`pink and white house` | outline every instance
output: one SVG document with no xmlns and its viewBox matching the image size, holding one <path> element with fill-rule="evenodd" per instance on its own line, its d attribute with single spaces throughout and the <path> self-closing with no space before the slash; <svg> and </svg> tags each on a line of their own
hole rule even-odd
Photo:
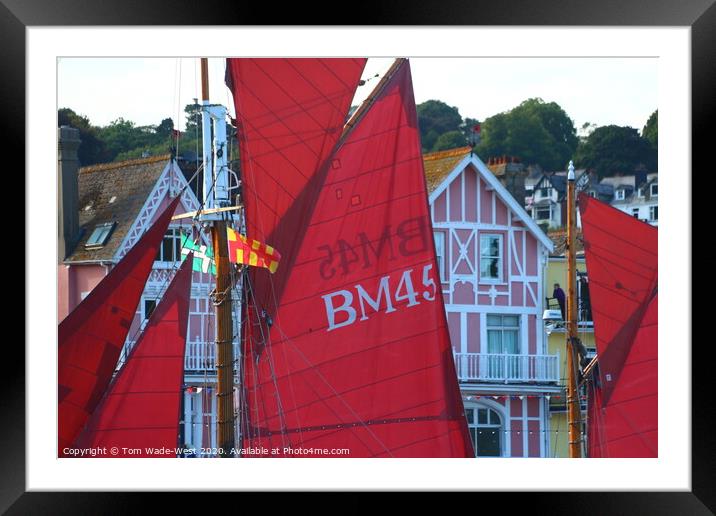
<svg viewBox="0 0 716 516">
<path fill-rule="evenodd" d="M 59 134 L 60 158 L 58 165 L 60 201 L 60 214 L 58 270 L 58 322 L 65 318 L 128 251 L 169 203 L 171 198 L 183 190 L 176 214 L 198 210 L 200 204 L 194 192 L 189 188 L 184 174 L 174 159 L 167 155 L 79 168 L 71 150 L 73 133 L 62 127 Z M 213 385 L 216 381 L 214 365 L 214 311 L 208 295 L 213 288 L 213 278 L 210 273 L 194 272 L 192 281 L 185 367 L 184 423 L 181 427 L 183 442 L 197 447 L 216 447 L 214 430 L 216 407 Z M 134 344 L 149 315 L 163 295 L 181 258 L 181 232 L 191 230 L 190 219 L 179 219 L 171 222 L 158 253 L 130 329 L 120 363 Z M 202 234 L 203 246 L 208 244 L 208 237 Z"/>
<path fill-rule="evenodd" d="M 548 355 L 543 328 L 543 280 L 548 254 L 554 248 L 551 241 L 482 161 L 468 147 L 424 155 L 424 160 L 433 228 L 444 299 L 458 377 L 477 456 L 528 457 L 549 457 L 549 396 L 559 392 L 559 355 Z"/>
</svg>

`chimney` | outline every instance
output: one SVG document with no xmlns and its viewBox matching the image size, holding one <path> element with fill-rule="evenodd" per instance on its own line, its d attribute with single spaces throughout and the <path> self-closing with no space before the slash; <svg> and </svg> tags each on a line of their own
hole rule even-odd
<svg viewBox="0 0 716 516">
<path fill-rule="evenodd" d="M 527 193 L 525 189 L 525 181 L 529 172 L 523 163 L 515 156 L 505 157 L 504 171 L 501 180 L 507 189 L 521 206 L 524 206 Z"/>
<path fill-rule="evenodd" d="M 77 151 L 81 142 L 79 135 L 79 130 L 68 126 L 60 126 L 58 130 L 58 230 L 58 263 L 62 262 L 72 251 L 77 242 L 79 234 L 79 224 L 78 173 L 79 163 Z"/>
</svg>

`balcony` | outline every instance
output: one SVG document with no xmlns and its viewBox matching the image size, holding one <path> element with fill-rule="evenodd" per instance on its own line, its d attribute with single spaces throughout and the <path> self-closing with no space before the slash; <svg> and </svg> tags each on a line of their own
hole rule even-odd
<svg viewBox="0 0 716 516">
<path fill-rule="evenodd" d="M 214 342 L 186 342 L 185 365 L 185 373 L 196 372 L 216 374 L 216 346 Z M 239 357 L 239 343 L 234 341 L 233 348 L 234 357 Z"/>
<path fill-rule="evenodd" d="M 559 355 L 488 354 L 471 353 L 458 353 L 454 355 L 457 376 L 460 382 L 526 383 L 556 383 L 559 379 Z"/>
<path fill-rule="evenodd" d="M 214 342 L 208 342 L 197 341 L 186 343 L 185 360 L 185 374 L 197 374 L 195 373 L 214 375 L 216 374 L 216 355 Z M 128 355 L 135 343 L 134 341 L 127 341 L 123 349 L 116 369 L 119 370 L 126 360 Z M 234 341 L 233 348 L 234 357 L 239 357 L 239 343 Z"/>
</svg>

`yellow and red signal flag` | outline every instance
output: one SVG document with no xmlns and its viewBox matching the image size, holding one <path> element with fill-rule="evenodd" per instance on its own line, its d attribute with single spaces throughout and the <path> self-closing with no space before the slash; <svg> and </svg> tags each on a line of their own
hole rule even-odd
<svg viewBox="0 0 716 516">
<path fill-rule="evenodd" d="M 272 247 L 257 240 L 247 238 L 231 228 L 227 228 L 227 232 L 230 262 L 234 263 L 267 268 L 272 274 L 276 271 L 281 257 L 280 253 Z"/>
</svg>

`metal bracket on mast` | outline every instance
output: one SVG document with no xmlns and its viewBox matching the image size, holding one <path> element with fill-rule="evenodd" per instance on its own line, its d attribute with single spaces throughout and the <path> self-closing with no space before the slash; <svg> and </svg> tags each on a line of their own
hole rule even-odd
<svg viewBox="0 0 716 516">
<path fill-rule="evenodd" d="M 205 100 L 201 107 L 202 119 L 203 164 L 204 176 L 204 209 L 209 210 L 229 206 L 229 175 L 227 149 L 226 120 L 227 108 L 221 105 L 212 104 Z M 200 217 L 200 221 L 208 221 L 221 220 L 225 215 L 219 212 L 213 213 L 203 213 Z"/>
</svg>

